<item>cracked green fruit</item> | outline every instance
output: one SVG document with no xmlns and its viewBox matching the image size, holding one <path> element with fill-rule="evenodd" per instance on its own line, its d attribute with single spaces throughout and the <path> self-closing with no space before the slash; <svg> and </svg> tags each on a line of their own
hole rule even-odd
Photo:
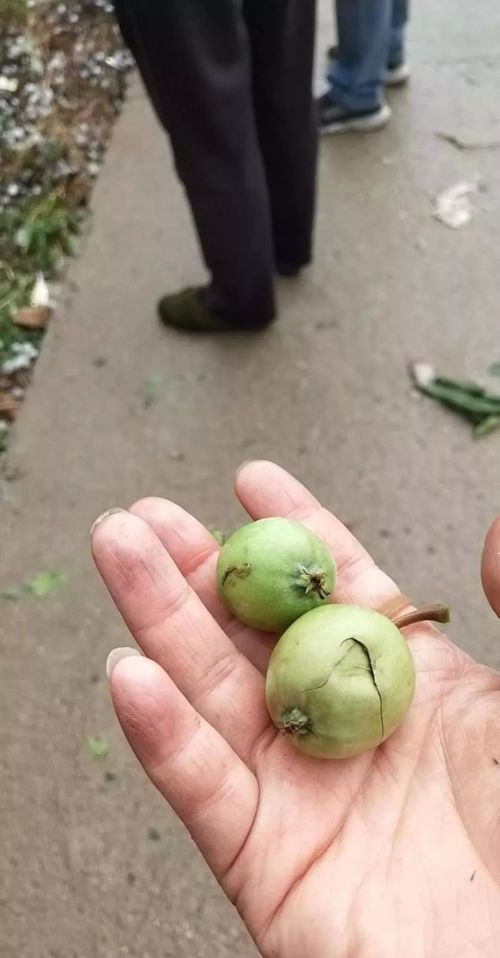
<svg viewBox="0 0 500 958">
<path fill-rule="evenodd" d="M 217 566 L 217 578 L 220 595 L 228 608 L 244 623 L 258 629 L 274 632 L 282 631 L 298 618 L 316 607 L 327 603 L 335 585 L 335 564 L 325 544 L 316 536 L 299 523 L 281 518 L 266 518 L 243 526 L 230 537 L 221 550 Z"/>
<path fill-rule="evenodd" d="M 401 632 L 391 620 L 372 610 L 346 605 L 331 605 L 310 612 L 292 625 L 279 640 L 271 656 L 266 679 L 266 701 L 273 722 L 301 752 L 320 758 L 347 758 L 377 747 L 393 733 L 405 716 L 413 698 L 415 683 L 415 668 L 409 648 Z"/>
</svg>

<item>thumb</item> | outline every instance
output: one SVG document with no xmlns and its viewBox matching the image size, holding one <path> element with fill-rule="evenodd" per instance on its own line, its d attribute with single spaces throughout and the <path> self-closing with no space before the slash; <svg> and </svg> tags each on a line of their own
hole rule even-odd
<svg viewBox="0 0 500 958">
<path fill-rule="evenodd" d="M 496 615 L 500 617 L 500 517 L 497 517 L 491 526 L 487 534 L 483 550 L 481 566 L 481 577 L 484 591 L 488 601 Z"/>
</svg>

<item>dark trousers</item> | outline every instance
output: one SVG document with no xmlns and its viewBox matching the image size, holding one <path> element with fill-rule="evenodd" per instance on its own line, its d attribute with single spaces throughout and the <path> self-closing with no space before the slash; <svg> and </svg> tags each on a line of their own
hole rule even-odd
<svg viewBox="0 0 500 958">
<path fill-rule="evenodd" d="M 312 74 L 316 0 L 115 0 L 116 13 L 125 39 L 136 60 L 157 115 L 170 137 L 177 171 L 186 190 L 205 260 L 213 280 L 206 291 L 207 306 L 225 318 L 249 326 L 262 324 L 274 315 L 273 275 L 276 263 L 299 267 L 310 261 L 315 191 L 316 149 L 316 122 L 312 92 Z"/>
</svg>

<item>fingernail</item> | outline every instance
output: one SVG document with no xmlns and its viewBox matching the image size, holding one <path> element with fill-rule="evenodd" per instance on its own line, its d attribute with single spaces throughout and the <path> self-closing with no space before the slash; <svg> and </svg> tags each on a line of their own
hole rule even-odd
<svg viewBox="0 0 500 958">
<path fill-rule="evenodd" d="M 107 518 L 112 515 L 127 511 L 119 507 L 114 507 L 107 510 L 100 515 L 94 522 L 92 526 L 90 531 L 90 535 L 92 536 L 97 527 Z"/>
<path fill-rule="evenodd" d="M 107 657 L 106 666 L 106 673 L 109 680 L 115 667 L 121 660 L 126 658 L 140 656 L 141 652 L 137 649 L 130 647 L 119 647 L 112 650 Z"/>
<path fill-rule="evenodd" d="M 244 461 L 237 467 L 235 474 L 237 478 L 241 472 L 242 471 L 255 460 L 249 459 Z"/>
</svg>

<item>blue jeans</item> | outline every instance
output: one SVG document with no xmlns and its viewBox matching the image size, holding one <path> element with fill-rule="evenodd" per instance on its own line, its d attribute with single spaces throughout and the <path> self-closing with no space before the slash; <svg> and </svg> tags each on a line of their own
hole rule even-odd
<svg viewBox="0 0 500 958">
<path fill-rule="evenodd" d="M 349 110 L 360 111 L 378 106 L 382 101 L 385 69 L 389 66 L 399 66 L 404 60 L 405 31 L 409 10 L 409 0 L 335 0 L 338 32 L 338 58 L 330 69 L 328 77 L 332 93 L 339 104 Z"/>
</svg>

